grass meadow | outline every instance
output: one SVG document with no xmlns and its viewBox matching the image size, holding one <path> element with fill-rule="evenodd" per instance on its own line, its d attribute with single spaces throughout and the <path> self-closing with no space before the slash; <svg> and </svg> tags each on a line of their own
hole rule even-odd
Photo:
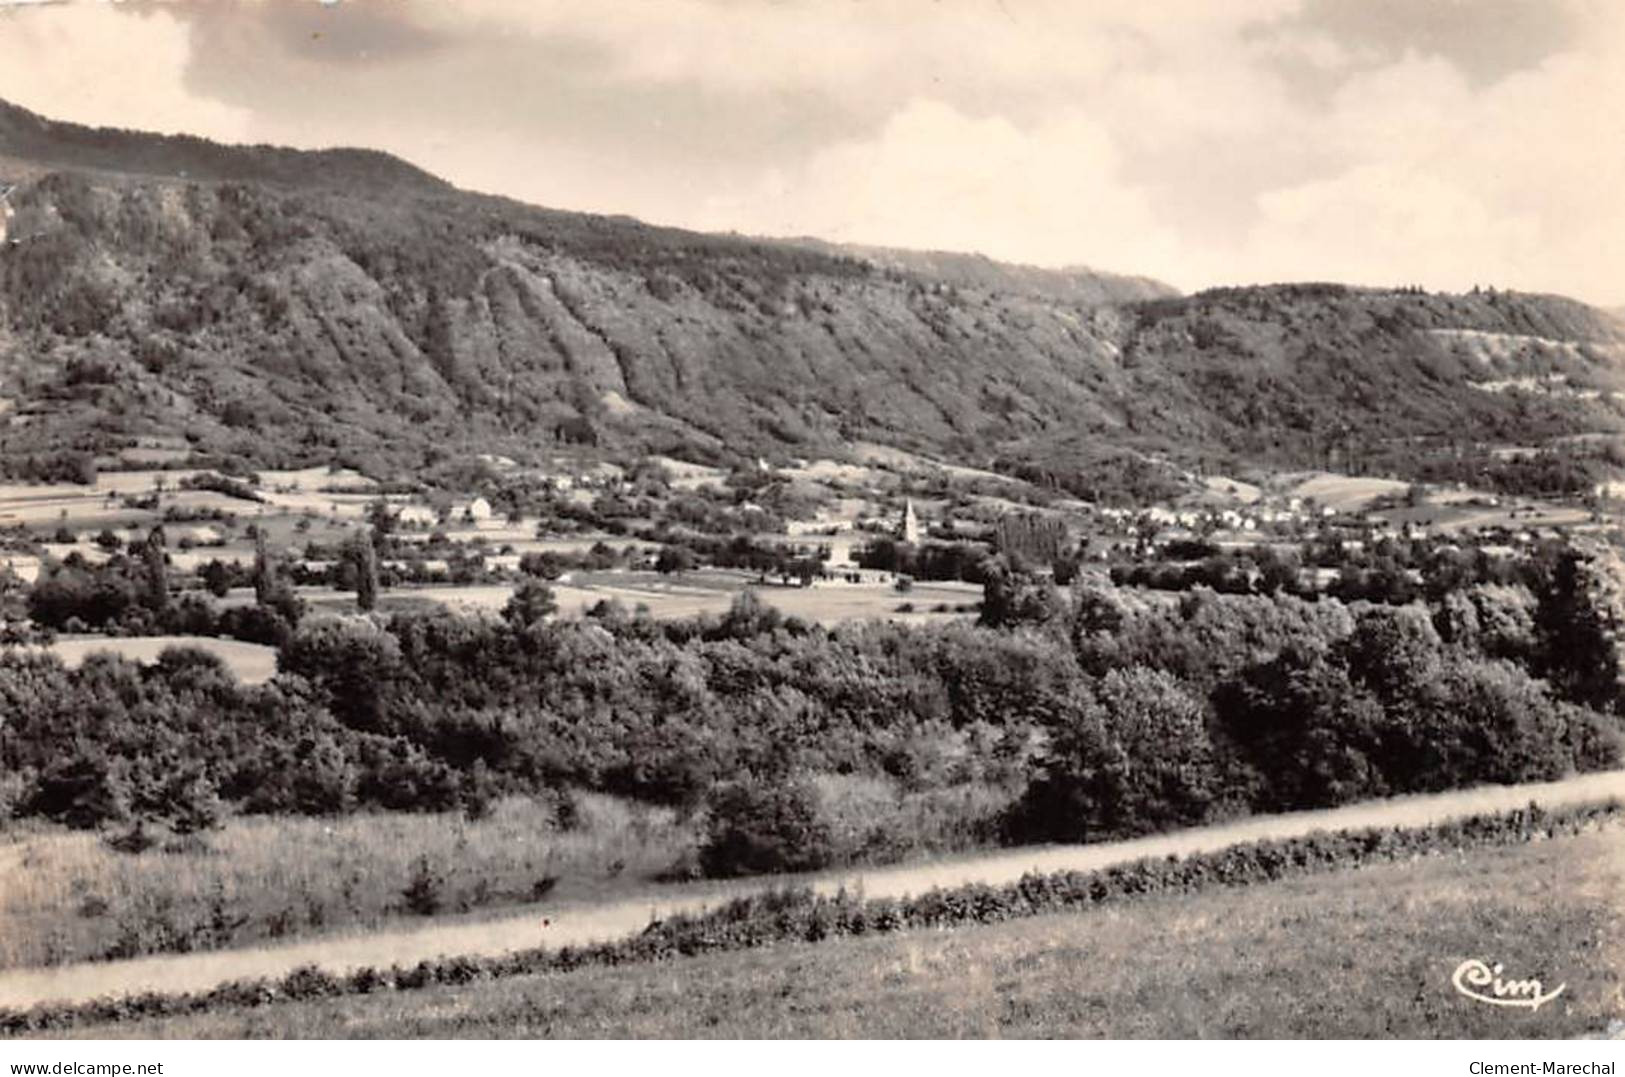
<svg viewBox="0 0 1625 1077">
<path fill-rule="evenodd" d="M 440 914 L 452 915 L 546 899 L 563 903 L 598 901 L 634 893 L 694 846 L 696 827 L 673 812 L 594 794 L 577 795 L 577 819 L 561 827 L 554 804 L 526 798 L 506 798 L 484 819 L 469 821 L 459 814 L 362 814 L 336 818 L 247 817 L 230 820 L 220 831 L 134 856 L 111 849 L 97 833 L 33 825 L 0 835 L 0 967 L 49 965 L 155 951 L 168 938 L 190 936 L 195 949 L 377 927 L 394 918 L 423 916 L 407 907 L 403 892 L 427 864 Z"/>
<path fill-rule="evenodd" d="M 0 833 L 0 968 L 54 965 L 147 953 L 216 949 L 330 933 L 373 930 L 402 919 L 471 915 L 539 902 L 551 909 L 673 892 L 670 880 L 694 877 L 704 819 L 601 794 L 572 794 L 573 818 L 561 819 L 557 803 L 545 799 L 506 797 L 486 819 L 468 820 L 460 814 L 369 813 L 335 818 L 239 817 L 215 832 L 133 854 L 116 851 L 98 834 L 29 822 Z M 1016 792 L 981 783 L 909 794 L 887 778 L 822 775 L 814 780 L 841 863 L 883 863 L 975 848 L 988 841 L 990 821 L 1011 801 Z M 427 866 L 428 888 L 415 909 L 404 894 Z"/>
<path fill-rule="evenodd" d="M 296 1038 L 1029 1037 L 1537 1038 L 1594 1035 L 1625 1014 L 1620 896 L 1625 885 L 1625 828 L 1192 896 L 1165 896 L 1119 906 L 964 929 L 795 944 L 646 965 L 537 976 L 81 1029 L 73 1034 L 98 1038 Z M 1452 970 L 1468 958 L 1504 963 L 1508 974 L 1567 985 L 1562 995 L 1535 1012 L 1488 1006 L 1460 996 L 1451 987 Z"/>
</svg>

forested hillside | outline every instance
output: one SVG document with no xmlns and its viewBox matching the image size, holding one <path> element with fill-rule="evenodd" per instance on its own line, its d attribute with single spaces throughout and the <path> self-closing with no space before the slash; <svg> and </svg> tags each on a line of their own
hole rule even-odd
<svg viewBox="0 0 1625 1077">
<path fill-rule="evenodd" d="M 1489 292 L 1457 297 L 1300 284 L 1148 298 L 1164 290 L 1148 281 L 1007 267 L 949 256 L 869 252 L 684 232 L 622 219 L 558 212 L 457 191 L 387 155 L 343 150 L 312 154 L 54 125 L 10 106 L 0 109 L 0 179 L 19 181 L 8 243 L 0 248 L 0 385 L 11 414 L 0 445 L 4 461 L 109 451 L 143 433 L 182 433 L 200 450 L 263 466 L 344 459 L 377 472 L 411 469 L 455 449 L 521 451 L 562 443 L 667 452 L 703 461 L 835 452 L 859 438 L 1046 479 L 1087 496 L 1101 475 L 1165 467 L 1331 466 L 1401 473 L 1501 446 L 1621 427 L 1619 322 L 1567 299 Z"/>
</svg>

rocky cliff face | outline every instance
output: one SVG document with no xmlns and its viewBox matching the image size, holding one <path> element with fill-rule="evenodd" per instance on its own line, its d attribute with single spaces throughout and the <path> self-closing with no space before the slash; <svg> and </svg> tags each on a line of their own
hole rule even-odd
<svg viewBox="0 0 1625 1077">
<path fill-rule="evenodd" d="M 404 468 L 458 447 L 526 447 L 566 442 L 664 450 L 702 458 L 827 452 L 860 438 L 982 464 L 1060 470 L 1104 456 L 1307 466 L 1358 440 L 1368 456 L 1425 438 L 1461 444 L 1533 440 L 1621 426 L 1619 323 L 1565 299 L 1514 295 L 1433 296 L 1306 285 L 1171 296 L 1153 282 L 999 266 L 984 260 L 701 235 L 631 221 L 550 211 L 456 191 L 384 155 L 232 149 L 194 141 L 37 126 L 0 110 L 0 152 L 22 176 L 10 242 L 0 250 L 0 395 L 14 401 L 0 455 L 105 449 L 144 432 L 183 432 L 196 446 L 265 464 L 346 457 Z"/>
</svg>

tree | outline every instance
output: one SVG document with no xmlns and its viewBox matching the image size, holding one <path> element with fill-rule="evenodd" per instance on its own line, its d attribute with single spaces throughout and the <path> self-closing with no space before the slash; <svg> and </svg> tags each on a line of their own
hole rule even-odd
<svg viewBox="0 0 1625 1077">
<path fill-rule="evenodd" d="M 1258 590 L 1265 595 L 1274 595 L 1283 591 L 1291 593 L 1298 589 L 1299 563 L 1296 554 L 1282 552 L 1271 546 L 1264 546 L 1253 553 L 1253 560 L 1259 571 Z"/>
<path fill-rule="evenodd" d="M 1620 657 L 1621 640 L 1625 635 L 1625 568 L 1616 552 L 1606 549 L 1564 549 L 1546 571 L 1534 619 L 1540 645 L 1543 671 L 1562 697 L 1603 712 L 1618 709 L 1625 674 Z"/>
<path fill-rule="evenodd" d="M 1205 705 L 1168 673 L 1135 667 L 1107 674 L 1092 692 L 1076 688 L 1063 704 L 1039 778 L 1032 782 L 1010 817 L 1014 836 L 1027 839 L 1072 841 L 1097 839 L 1102 835 L 1132 835 L 1202 822 L 1218 785 L 1213 748 L 1207 732 Z"/>
<path fill-rule="evenodd" d="M 398 520 L 398 515 L 384 498 L 380 497 L 370 504 L 368 511 L 368 520 L 375 534 L 379 536 L 387 536 L 394 531 Z"/>
<path fill-rule="evenodd" d="M 142 558 L 145 581 L 145 598 L 147 606 L 160 614 L 169 605 L 169 593 L 165 549 L 165 536 L 162 526 L 152 528 L 142 549 Z"/>
<path fill-rule="evenodd" d="M 334 715 L 350 727 L 384 732 L 390 712 L 391 690 L 396 679 L 405 673 L 398 639 L 372 618 L 364 616 L 334 617 L 326 616 L 304 621 L 278 654 L 278 671 L 301 675 L 328 691 Z"/>
<path fill-rule="evenodd" d="M 274 569 L 267 543 L 266 535 L 263 529 L 255 527 L 253 535 L 255 546 L 253 580 L 256 602 L 261 605 L 268 605 L 275 582 Z"/>
<path fill-rule="evenodd" d="M 25 814 L 38 814 L 61 822 L 76 829 L 91 829 L 106 821 L 119 821 L 128 817 L 130 808 L 128 783 L 106 756 L 98 750 L 83 750 L 73 756 L 48 766 L 37 780 L 33 793 L 25 805 Z"/>
<path fill-rule="evenodd" d="M 1068 541 L 1067 527 L 1061 518 L 1032 512 L 1004 514 L 996 523 L 994 535 L 995 550 L 1014 561 L 1038 565 L 1052 565 L 1061 558 Z"/>
<path fill-rule="evenodd" d="M 692 570 L 696 566 L 697 560 L 693 552 L 686 547 L 680 546 L 668 545 L 662 547 L 656 559 L 655 570 L 662 574 L 681 573 Z"/>
<path fill-rule="evenodd" d="M 164 785 L 160 796 L 159 813 L 174 833 L 185 836 L 214 829 L 219 826 L 225 810 L 215 785 L 199 768 L 178 771 Z"/>
<path fill-rule="evenodd" d="M 734 639 L 746 639 L 771 632 L 783 625 L 783 615 L 775 608 L 764 602 L 753 588 L 747 588 L 735 596 L 720 625 L 723 634 Z"/>
<path fill-rule="evenodd" d="M 365 530 L 354 535 L 349 547 L 348 558 L 354 567 L 356 580 L 357 607 L 363 612 L 370 612 L 376 607 L 379 587 L 377 557 L 371 534 Z"/>
<path fill-rule="evenodd" d="M 1417 690 L 1439 676 L 1442 642 L 1425 607 L 1411 606 L 1395 608 L 1377 607 L 1358 615 L 1354 631 L 1337 646 L 1351 679 L 1370 688 L 1386 701 L 1397 706 L 1412 698 Z"/>
<path fill-rule="evenodd" d="M 556 598 L 552 589 L 540 580 L 530 578 L 520 583 L 502 611 L 502 618 L 517 629 L 525 629 L 555 614 L 558 608 Z"/>
<path fill-rule="evenodd" d="M 1013 570 L 1006 558 L 1000 556 L 989 560 L 984 569 L 983 601 L 979 623 L 987 628 L 1014 627 L 1024 624 L 1041 624 L 1051 619 L 1059 610 L 1058 596 L 1052 581 L 1046 577 L 1030 575 Z"/>
<path fill-rule="evenodd" d="M 1253 666 L 1220 685 L 1213 696 L 1225 733 L 1251 767 L 1256 786 L 1249 797 L 1255 810 L 1278 811 L 1330 806 L 1389 792 L 1380 764 L 1390 753 L 1390 731 L 1407 723 L 1403 715 L 1390 716 L 1380 699 L 1368 686 L 1352 681 L 1347 666 L 1331 651 L 1308 643 L 1288 645 L 1275 659 Z"/>
<path fill-rule="evenodd" d="M 558 555 L 547 551 L 526 553 L 521 555 L 518 565 L 519 571 L 523 574 L 549 580 L 558 579 L 563 573 L 564 567 Z"/>
<path fill-rule="evenodd" d="M 832 857 L 832 840 L 829 827 L 821 818 L 817 791 L 806 781 L 793 778 L 766 780 L 752 778 L 720 785 L 708 796 L 706 831 L 699 853 L 702 870 L 709 877 L 728 877 L 759 874 L 816 870 L 828 865 Z"/>
<path fill-rule="evenodd" d="M 212 559 L 199 568 L 199 575 L 206 589 L 216 597 L 223 598 L 228 595 L 232 584 L 233 572 L 228 565 L 217 559 Z"/>
</svg>

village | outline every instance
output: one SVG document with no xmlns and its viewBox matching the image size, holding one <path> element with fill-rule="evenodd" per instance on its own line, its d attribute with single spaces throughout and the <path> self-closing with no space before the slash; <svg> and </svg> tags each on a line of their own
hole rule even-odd
<svg viewBox="0 0 1625 1077">
<path fill-rule="evenodd" d="M 915 624 L 977 617 L 987 557 L 1010 551 L 1008 520 L 1044 520 L 1054 531 L 1053 548 L 1020 566 L 1066 585 L 1081 571 L 1114 584 L 1165 592 L 1205 586 L 1236 592 L 1336 593 L 1341 581 L 1378 562 L 1415 585 L 1432 558 L 1469 556 L 1511 563 L 1550 539 L 1613 530 L 1604 489 L 1590 505 L 1512 498 L 1459 488 L 1424 488 L 1392 480 L 1311 473 L 1245 481 L 1190 475 L 1187 494 L 1166 504 L 1093 505 L 1007 477 L 871 446 L 845 460 L 760 461 L 729 471 L 660 456 L 621 460 L 540 456 L 527 465 L 489 454 L 470 461 L 468 490 L 384 482 L 340 466 L 231 476 L 187 465 L 184 446 L 153 438 L 97 465 L 91 484 L 10 484 L 0 489 L 0 567 L 8 594 L 8 638 L 25 640 L 29 590 L 42 581 L 88 572 L 160 540 L 168 584 L 218 625 L 220 612 L 255 606 L 255 558 L 270 555 L 311 613 L 346 614 L 359 609 L 352 549 L 359 536 L 372 545 L 380 587 L 374 605 L 382 612 L 435 607 L 497 615 L 526 579 L 546 582 L 560 617 L 619 613 L 663 619 L 723 614 L 747 588 L 782 614 L 826 625 L 871 618 Z M 72 661 L 114 637 L 127 655 L 185 639 L 170 627 L 104 609 L 54 617 L 51 646 Z M 271 639 L 255 629 L 204 644 L 257 677 L 269 676 Z"/>
</svg>

